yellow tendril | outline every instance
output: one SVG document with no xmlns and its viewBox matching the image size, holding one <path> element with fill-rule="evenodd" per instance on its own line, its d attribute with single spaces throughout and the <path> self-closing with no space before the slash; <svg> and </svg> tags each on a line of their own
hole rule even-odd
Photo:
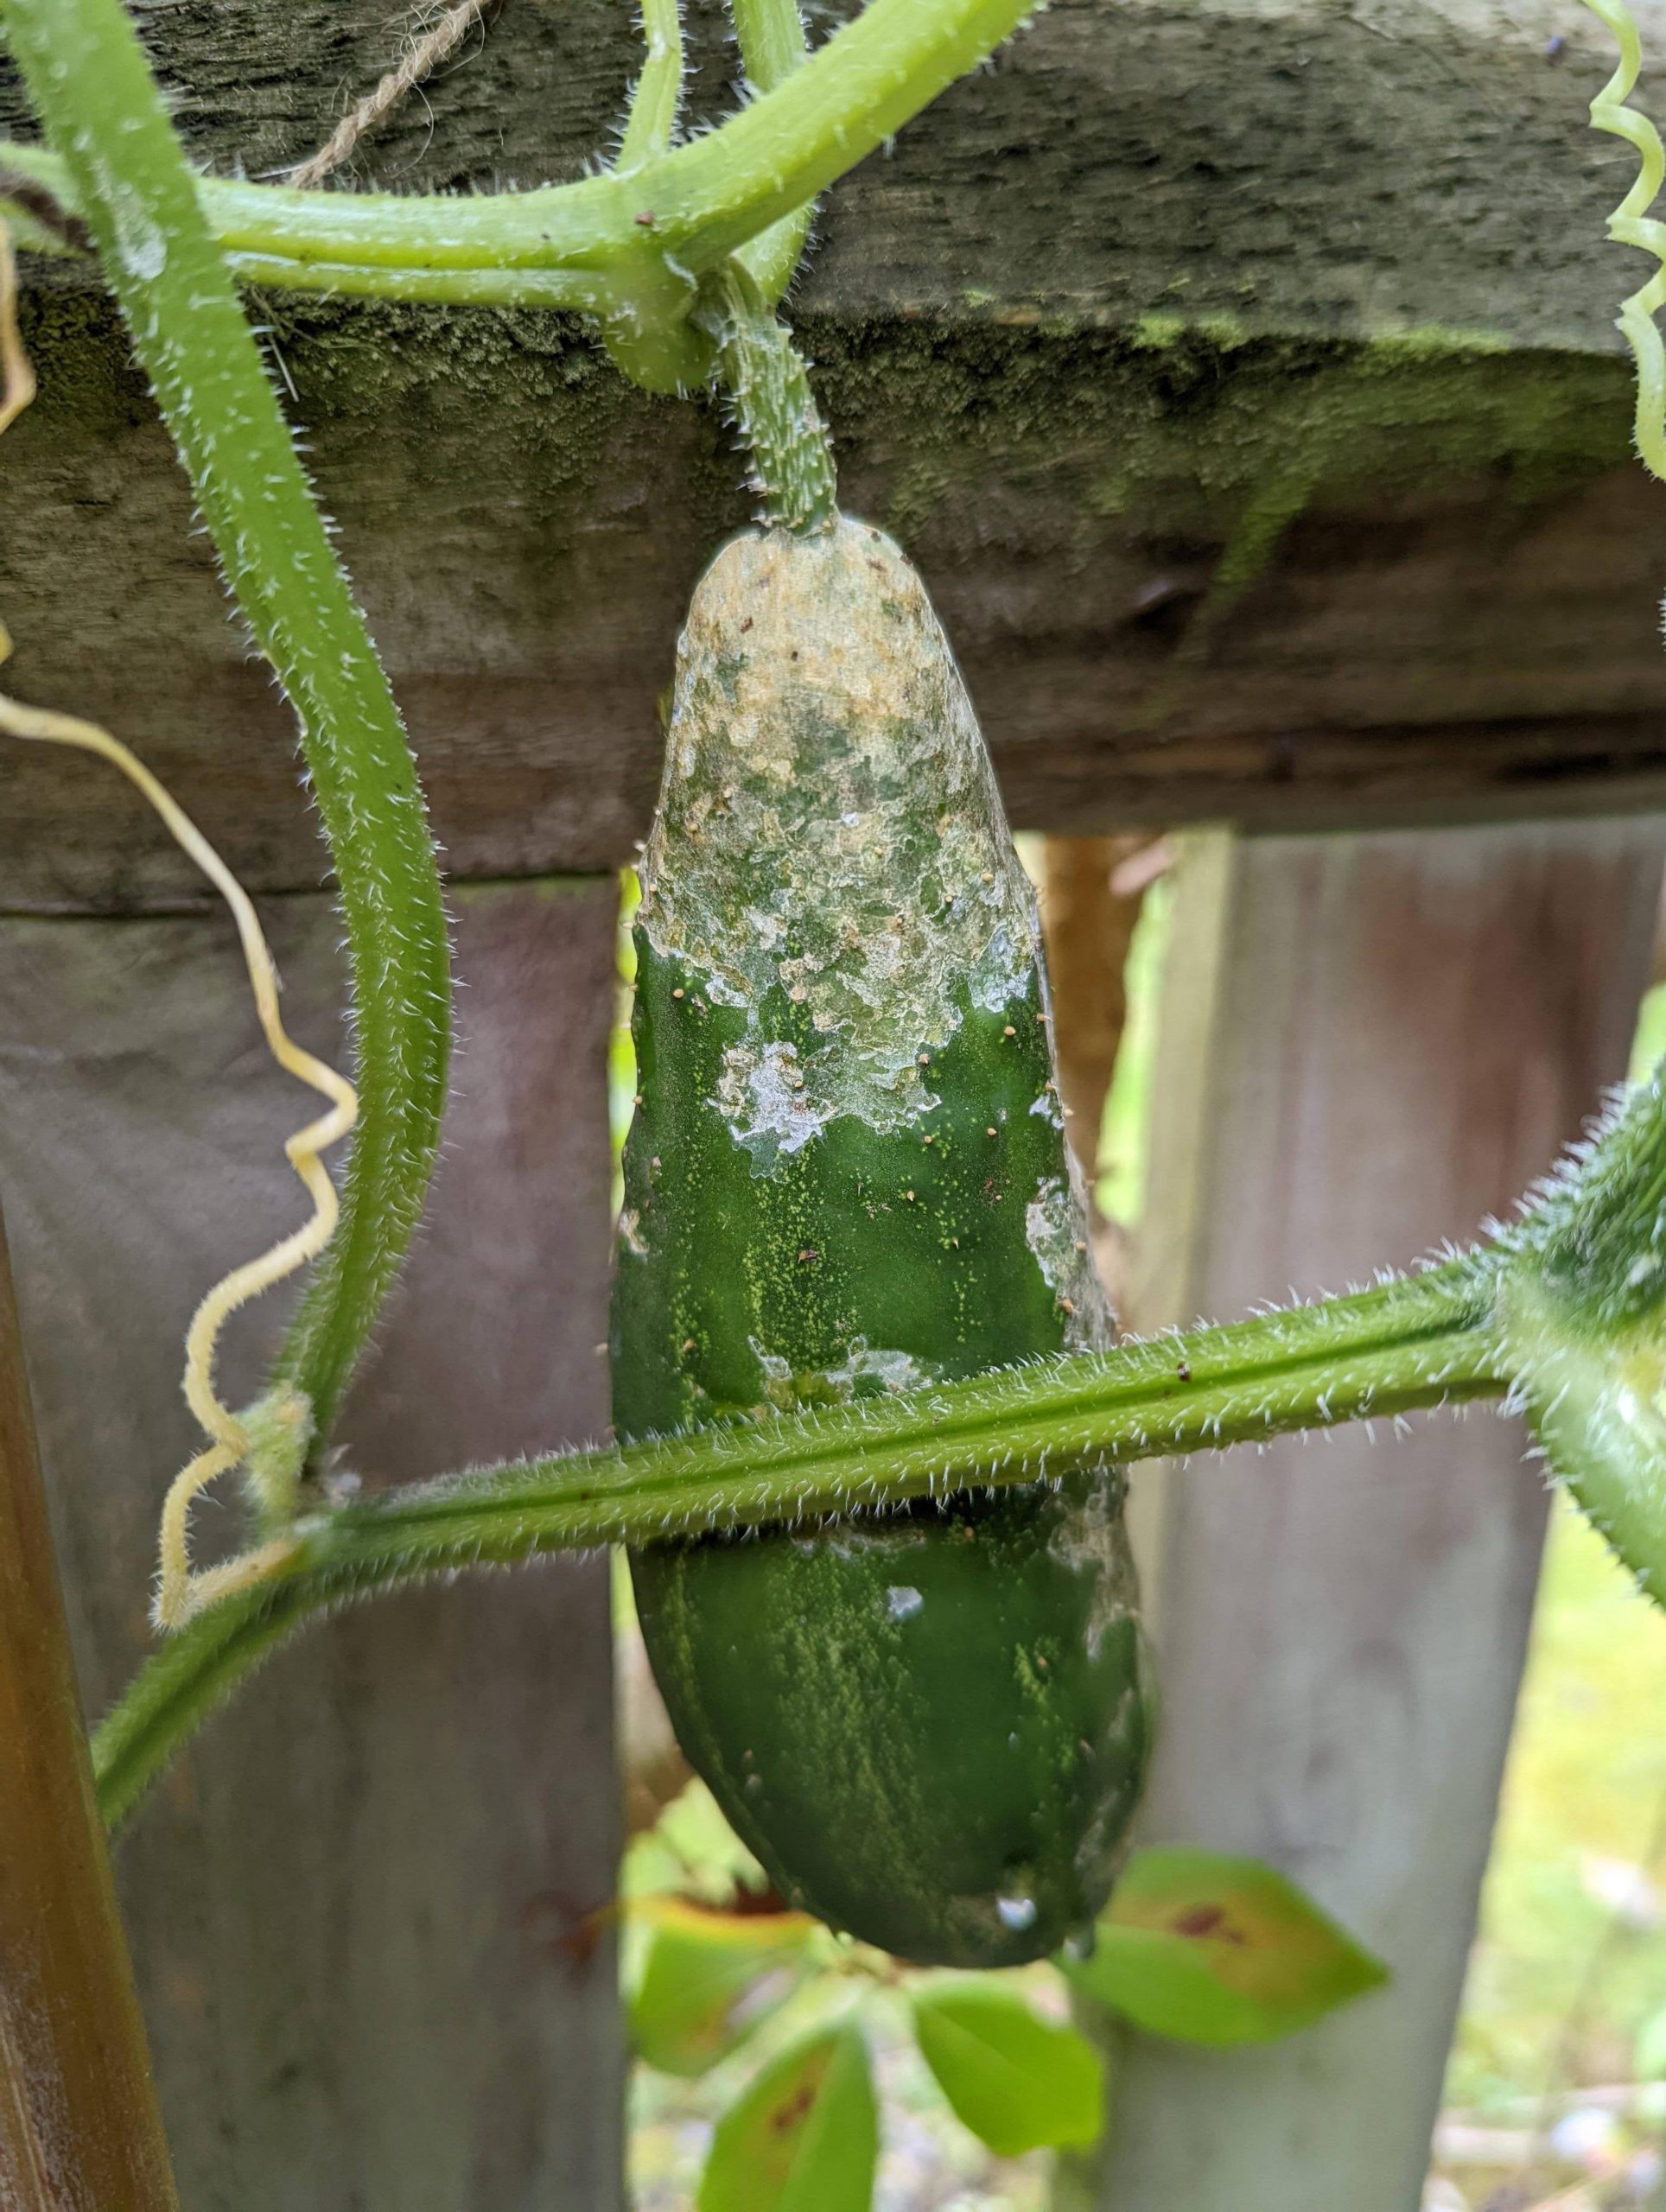
<svg viewBox="0 0 1666 2212">
<path fill-rule="evenodd" d="M 1641 157 L 1638 175 L 1620 206 L 1607 220 L 1609 238 L 1650 252 L 1663 264 L 1648 283 L 1625 302 L 1617 323 L 1631 347 L 1637 370 L 1634 438 L 1639 456 L 1652 475 L 1666 480 L 1666 347 L 1653 317 L 1666 302 L 1666 224 L 1646 215 L 1666 178 L 1666 152 L 1653 122 L 1624 105 L 1636 86 L 1641 67 L 1640 33 L 1623 0 L 1584 0 L 1612 34 L 1619 48 L 1619 64 L 1589 107 L 1593 127 L 1629 142 Z"/>
<path fill-rule="evenodd" d="M 219 1331 L 232 1312 L 322 1253 L 335 1227 L 340 1204 L 321 1154 L 349 1133 L 357 1116 L 357 1092 L 337 1071 L 294 1043 L 283 1027 L 278 1007 L 279 976 L 254 909 L 238 878 L 158 780 L 121 741 L 97 725 L 65 715 L 29 707 L 0 694 L 0 731 L 16 738 L 70 746 L 98 754 L 120 769 L 148 800 L 175 840 L 222 895 L 236 923 L 262 1032 L 272 1057 L 283 1069 L 331 1100 L 331 1109 L 287 1140 L 285 1153 L 313 1203 L 312 1219 L 259 1257 L 233 1269 L 209 1291 L 198 1307 L 187 1333 L 183 1395 L 212 1444 L 176 1476 L 166 1496 L 161 1522 L 159 1578 L 153 1611 L 158 1626 L 173 1630 L 219 1599 L 262 1579 L 291 1554 L 293 1541 L 282 1535 L 209 1570 L 194 1571 L 189 1562 L 188 1515 L 195 1497 L 218 1477 L 251 1460 L 251 1483 L 268 1510 L 281 1509 L 309 1441 L 312 1412 L 303 1394 L 289 1389 L 270 1393 L 239 1418 L 221 1403 L 214 1386 L 213 1364 Z M 0 431 L 26 408 L 35 387 L 16 326 L 15 272 L 10 235 L 0 223 Z M 10 636 L 0 624 L 0 664 L 12 651 Z"/>
<path fill-rule="evenodd" d="M 35 397 L 36 385 L 32 365 L 22 343 L 17 321 L 16 264 L 9 227 L 0 221 L 0 434 L 27 409 Z"/>
</svg>

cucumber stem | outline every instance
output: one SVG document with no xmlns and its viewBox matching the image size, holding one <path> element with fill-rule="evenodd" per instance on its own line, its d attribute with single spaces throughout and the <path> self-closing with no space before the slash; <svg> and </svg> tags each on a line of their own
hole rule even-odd
<svg viewBox="0 0 1666 2212">
<path fill-rule="evenodd" d="M 1033 0 L 871 0 L 788 76 L 710 132 L 654 156 L 630 173 L 597 175 L 565 185 L 467 198 L 310 191 L 193 175 L 205 219 L 239 276 L 258 266 L 261 283 L 344 293 L 369 290 L 408 298 L 455 298 L 460 278 L 477 302 L 549 303 L 549 279 L 563 271 L 586 280 L 625 315 L 664 298 L 670 264 L 691 279 L 716 270 L 731 253 L 810 202 L 1012 35 L 1032 10 Z M 89 215 L 79 166 L 26 144 L 0 140 L 0 167 L 48 191 L 70 215 Z M 10 18 L 53 14 L 45 0 L 10 0 Z M 741 29 L 762 21 L 763 0 L 754 0 Z M 0 189 L 0 208 L 29 216 Z"/>
<path fill-rule="evenodd" d="M 752 486 L 761 499 L 760 520 L 803 537 L 829 529 L 837 512 L 836 478 L 829 439 L 797 347 L 753 275 L 736 257 L 729 261 L 720 279 L 721 311 L 715 323 L 719 371 L 733 405 L 737 424 L 753 461 Z"/>
<path fill-rule="evenodd" d="M 684 90 L 684 60 L 681 0 L 641 0 L 642 23 L 647 49 L 642 73 L 633 91 L 614 171 L 626 174 L 664 150 L 671 144 Z"/>
<path fill-rule="evenodd" d="M 750 88 L 760 95 L 773 91 L 807 59 L 808 45 L 798 0 L 730 0 L 734 23 Z M 815 203 L 810 200 L 737 250 L 737 257 L 755 280 L 765 301 L 779 303 L 798 269 L 809 233 Z"/>
<path fill-rule="evenodd" d="M 999 1372 L 918 1394 L 760 1423 L 715 1427 L 630 1446 L 545 1458 L 411 1487 L 296 1523 L 294 1560 L 268 1580 L 202 1613 L 147 1662 L 93 1739 L 94 1764 L 105 1820 L 118 1826 L 195 1728 L 280 1640 L 322 1610 L 425 1576 L 572 1550 L 866 1510 L 965 1488 L 1020 1484 L 1059 1474 L 1091 1454 L 1128 1460 L 1217 1448 L 1300 1429 L 1504 1395 L 1510 1377 L 1491 1319 L 1497 1255 L 1481 1252 L 1362 1294 L 1217 1327 Z"/>
</svg>

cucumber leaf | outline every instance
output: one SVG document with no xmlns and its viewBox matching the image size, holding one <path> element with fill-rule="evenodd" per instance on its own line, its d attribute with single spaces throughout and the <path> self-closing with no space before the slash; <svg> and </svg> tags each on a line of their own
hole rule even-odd
<svg viewBox="0 0 1666 2212">
<path fill-rule="evenodd" d="M 1103 2115 L 1103 2073 L 1100 2056 L 1075 2028 L 1046 2021 L 1014 1994 L 991 1980 L 979 1979 L 929 1986 L 913 1998 L 913 2024 L 919 2046 L 951 2107 L 964 2125 L 998 2156 L 1014 2156 L 1038 2147 L 1087 2145 L 1097 2138 Z"/>
<path fill-rule="evenodd" d="M 706 1908 L 688 1899 L 662 1897 L 637 1901 L 633 1916 L 651 1921 L 651 1931 L 628 2011 L 633 2049 L 648 2064 L 672 2075 L 696 2077 L 728 2054 L 796 1989 L 808 1967 L 807 1950 L 814 1923 L 796 1912 L 735 1913 Z"/>
<path fill-rule="evenodd" d="M 1134 1853 L 1097 1930 L 1095 1949 L 1088 1959 L 1059 1961 L 1074 1986 L 1150 2032 L 1191 2043 L 1222 2046 L 1271 2040 L 1311 2024 L 1331 2010 L 1387 1981 L 1389 1972 L 1285 1877 L 1258 1861 L 1187 1848 L 1152 1848 Z"/>
<path fill-rule="evenodd" d="M 623 1891 L 632 1900 L 658 1893 L 671 1893 L 713 1906 L 728 1907 L 740 1891 L 760 1892 L 767 1882 L 761 1866 L 736 1836 L 704 1783 L 691 1780 L 662 1811 L 652 1828 L 633 1839 L 626 1853 L 622 1878 Z"/>
<path fill-rule="evenodd" d="M 697 2199 L 697 2212 L 871 2212 L 878 2153 L 878 2124 L 868 2048 L 859 2028 L 849 2024 L 817 2032 L 792 2046 L 766 2066 L 717 2125 Z"/>
</svg>

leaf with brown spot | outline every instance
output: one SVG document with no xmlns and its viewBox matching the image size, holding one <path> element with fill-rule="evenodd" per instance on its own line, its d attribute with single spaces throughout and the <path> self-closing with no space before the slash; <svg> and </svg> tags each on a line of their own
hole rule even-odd
<svg viewBox="0 0 1666 2212">
<path fill-rule="evenodd" d="M 766 2067 L 718 2123 L 697 2198 L 697 2212 L 871 2212 L 878 2151 L 877 2115 L 867 2044 L 857 2026 L 848 2024 L 817 2032 L 790 2047 Z"/>
<path fill-rule="evenodd" d="M 635 1901 L 632 1916 L 650 1920 L 652 1929 L 628 2012 L 632 2044 L 639 2057 L 660 2070 L 690 2078 L 703 2074 L 737 2046 L 796 1989 L 807 1969 L 806 1948 L 814 1923 L 797 1913 L 722 1910 L 681 1897 L 658 1897 Z"/>
<path fill-rule="evenodd" d="M 1217 2046 L 1270 2040 L 1312 2024 L 1329 2012 L 1388 1980 L 1388 1969 L 1356 1942 L 1287 1878 L 1258 1861 L 1187 1848 L 1153 1848 L 1134 1853 L 1096 1932 L 1095 1949 L 1087 1960 L 1059 1961 L 1074 1986 L 1154 2034 Z"/>
</svg>

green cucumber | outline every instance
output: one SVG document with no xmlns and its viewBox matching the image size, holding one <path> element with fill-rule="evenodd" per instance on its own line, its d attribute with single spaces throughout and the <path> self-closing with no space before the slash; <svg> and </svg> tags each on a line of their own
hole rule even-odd
<svg viewBox="0 0 1666 2212">
<path fill-rule="evenodd" d="M 724 547 L 698 587 L 681 642 L 661 804 L 642 865 L 634 1030 L 640 1092 L 626 1154 L 613 1331 L 615 1426 L 621 1438 L 909 1389 L 1110 1338 L 1058 1106 L 1038 925 L 970 701 L 919 578 L 883 533 L 845 518 L 817 535 L 749 534 Z M 1119 1470 L 1096 1460 L 1039 1485 L 766 1534 L 666 1543 L 633 1554 L 633 1584 L 649 1656 L 683 1749 L 786 1900 L 862 1938 L 917 1962 L 995 1967 L 1042 1955 L 1090 1923 L 1106 1898 L 1145 1770 L 1152 1717 Z"/>
</svg>

